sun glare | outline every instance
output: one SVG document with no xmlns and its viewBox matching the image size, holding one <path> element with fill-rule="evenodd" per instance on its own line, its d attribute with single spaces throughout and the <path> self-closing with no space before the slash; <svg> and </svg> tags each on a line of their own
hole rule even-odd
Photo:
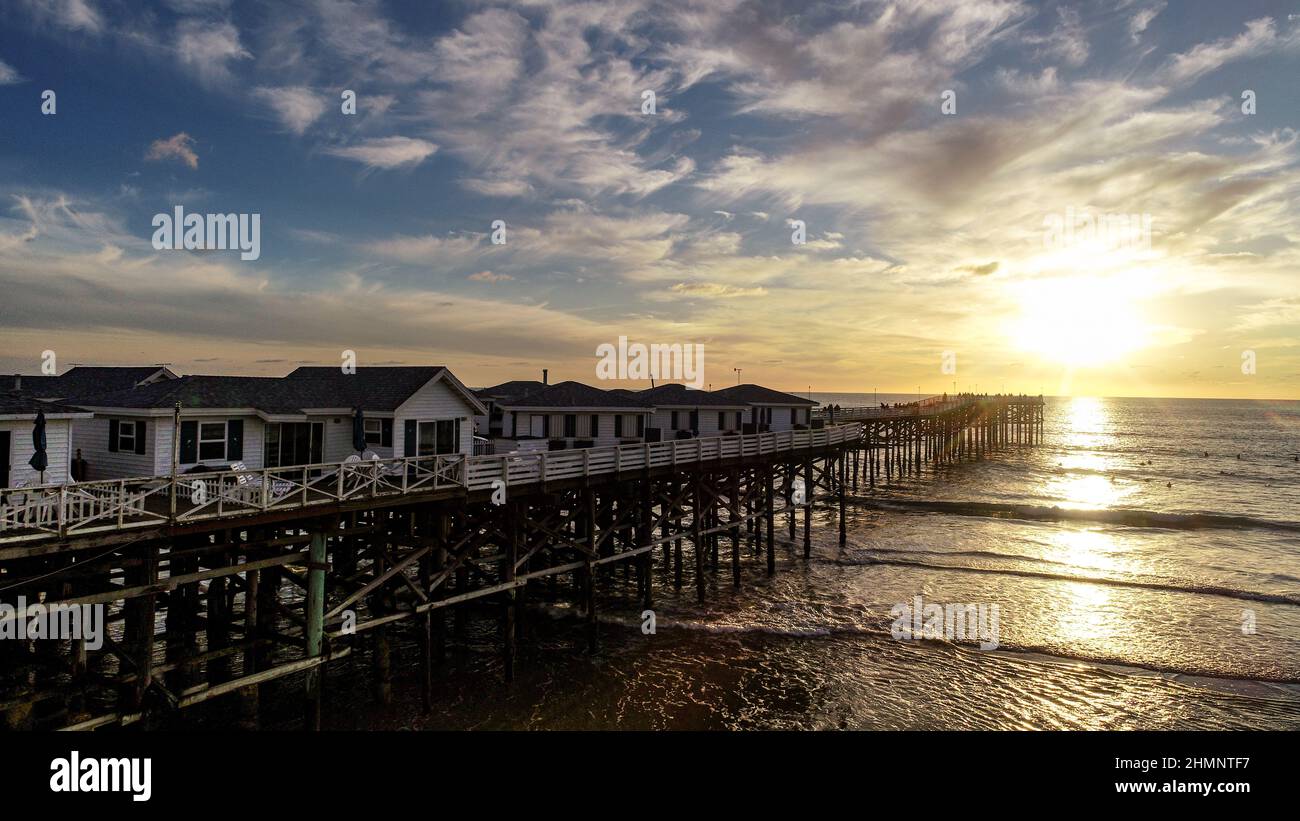
<svg viewBox="0 0 1300 821">
<path fill-rule="evenodd" d="M 1012 329 L 1014 340 L 1021 349 L 1034 352 L 1049 361 L 1080 367 L 1103 365 L 1117 360 L 1146 344 L 1148 330 L 1133 296 L 1120 287 L 1115 279 L 1080 277 L 1026 282 L 1019 297 L 1020 315 Z"/>
</svg>

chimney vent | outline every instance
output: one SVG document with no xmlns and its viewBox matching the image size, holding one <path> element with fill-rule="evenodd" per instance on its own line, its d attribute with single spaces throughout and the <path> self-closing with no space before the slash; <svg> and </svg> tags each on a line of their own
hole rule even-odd
<svg viewBox="0 0 1300 821">
<path fill-rule="evenodd" d="M 542 379 L 544 385 L 549 385 L 548 378 L 548 369 L 542 369 L 543 381 Z"/>
</svg>

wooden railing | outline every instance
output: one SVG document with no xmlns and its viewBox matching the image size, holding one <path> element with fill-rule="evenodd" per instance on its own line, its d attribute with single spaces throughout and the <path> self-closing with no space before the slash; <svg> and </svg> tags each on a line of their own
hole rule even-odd
<svg viewBox="0 0 1300 821">
<path fill-rule="evenodd" d="M 840 444 L 860 436 L 859 425 L 845 424 L 816 429 L 724 436 L 562 451 L 471 456 L 462 454 L 366 460 L 283 467 L 45 485 L 0 490 L 0 543 L 181 523 L 454 488 L 472 491 L 549 481 L 747 457 Z"/>
</svg>

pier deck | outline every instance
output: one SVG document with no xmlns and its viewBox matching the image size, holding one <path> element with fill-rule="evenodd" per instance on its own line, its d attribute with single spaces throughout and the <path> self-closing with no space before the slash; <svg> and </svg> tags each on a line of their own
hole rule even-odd
<svg viewBox="0 0 1300 821">
<path fill-rule="evenodd" d="M 367 649 L 378 700 L 391 699 L 391 630 L 415 631 L 425 698 L 449 642 L 460 640 L 469 606 L 493 605 L 500 622 L 504 679 L 513 678 L 517 624 L 530 598 L 571 599 L 584 622 L 587 650 L 598 648 L 597 585 L 653 609 L 655 584 L 693 585 L 701 600 L 720 574 L 739 587 L 750 559 L 768 574 L 775 573 L 777 545 L 810 556 L 813 506 L 838 508 L 839 538 L 844 543 L 846 493 L 938 466 L 1036 442 L 1041 433 L 1041 399 L 965 397 L 843 419 L 819 428 L 534 454 L 423 457 L 0 490 L 0 604 L 19 618 L 51 605 L 103 606 L 109 627 L 103 648 L 91 650 L 82 638 L 34 651 L 22 642 L 0 642 L 0 713 L 10 727 L 89 728 L 133 723 L 228 694 L 238 694 L 244 723 L 256 727 L 261 690 L 276 679 L 303 673 L 307 727 L 320 727 L 322 682 L 328 661 Z"/>
</svg>

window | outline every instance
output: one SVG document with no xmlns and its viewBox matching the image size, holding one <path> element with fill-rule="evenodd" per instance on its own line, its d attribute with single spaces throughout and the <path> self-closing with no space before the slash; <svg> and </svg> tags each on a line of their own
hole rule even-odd
<svg viewBox="0 0 1300 821">
<path fill-rule="evenodd" d="M 637 415 L 636 434 L 638 438 L 644 438 L 645 419 L 643 415 Z"/>
<path fill-rule="evenodd" d="M 422 421 L 418 423 L 418 429 L 417 440 L 418 444 L 417 455 L 424 456 L 459 453 L 460 419 L 444 419 L 433 421 Z"/>
<path fill-rule="evenodd" d="M 118 424 L 118 432 L 117 449 L 122 452 L 131 453 L 135 451 L 136 443 L 136 427 L 134 423 L 128 422 Z"/>
<path fill-rule="evenodd" d="M 698 410 L 692 410 L 689 414 L 689 429 L 693 431 L 698 431 L 699 427 L 699 414 Z"/>
<path fill-rule="evenodd" d="M 575 414 L 564 414 L 563 431 L 564 438 L 569 438 L 576 437 L 576 426 L 577 418 Z"/>
<path fill-rule="evenodd" d="M 600 436 L 600 428 L 599 415 L 593 414 L 590 419 L 590 437 L 595 438 Z"/>
<path fill-rule="evenodd" d="M 269 467 L 283 467 L 306 464 L 319 464 L 324 461 L 323 454 L 324 424 L 319 422 L 311 423 L 273 423 L 265 425 L 264 438 L 264 466 Z"/>
<path fill-rule="evenodd" d="M 214 460 L 223 461 L 226 457 L 226 422 L 202 422 L 199 426 L 198 457 L 200 461 Z"/>
<path fill-rule="evenodd" d="M 614 433 L 615 437 L 623 437 L 623 414 L 618 414 L 614 416 Z"/>
<path fill-rule="evenodd" d="M 725 416 L 726 417 L 725 412 L 718 412 L 718 421 L 717 423 L 719 431 L 725 431 L 727 428 Z"/>
<path fill-rule="evenodd" d="M 743 430 L 743 411 L 736 411 L 736 430 Z"/>
<path fill-rule="evenodd" d="M 670 429 L 674 430 L 678 430 L 679 416 L 679 411 L 671 411 L 671 420 Z"/>
<path fill-rule="evenodd" d="M 383 442 L 383 420 L 379 419 L 365 419 L 363 420 L 366 445 L 371 445 L 382 446 Z"/>
<path fill-rule="evenodd" d="M 797 408 L 791 408 L 790 421 L 792 425 L 797 424 Z"/>
</svg>

